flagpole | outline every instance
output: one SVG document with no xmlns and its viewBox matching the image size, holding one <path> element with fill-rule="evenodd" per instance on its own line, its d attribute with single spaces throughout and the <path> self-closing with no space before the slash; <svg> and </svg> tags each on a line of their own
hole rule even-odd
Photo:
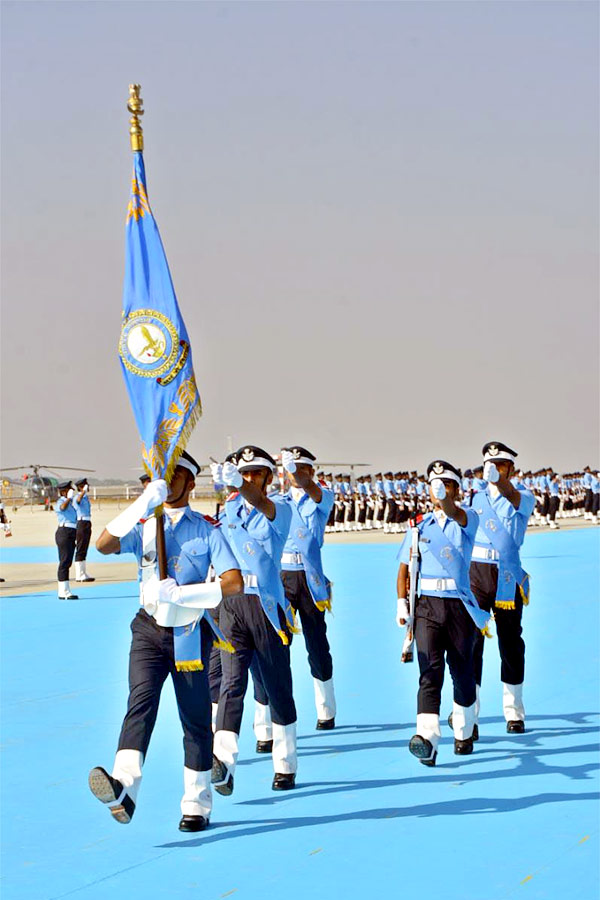
<svg viewBox="0 0 600 900">
<path fill-rule="evenodd" d="M 128 111 L 131 113 L 129 135 L 130 133 L 130 144 L 132 152 L 142 152 L 144 148 L 143 131 L 140 118 L 144 113 L 143 102 L 141 95 L 141 84 L 129 84 L 129 98 L 127 104 Z M 162 581 L 168 577 L 164 525 L 164 516 L 163 505 L 157 507 L 154 514 L 156 519 L 156 546 L 159 577 Z"/>
</svg>

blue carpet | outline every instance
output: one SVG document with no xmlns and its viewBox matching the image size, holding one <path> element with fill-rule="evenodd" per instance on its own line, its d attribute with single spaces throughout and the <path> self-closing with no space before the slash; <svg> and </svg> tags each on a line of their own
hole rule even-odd
<svg viewBox="0 0 600 900">
<path fill-rule="evenodd" d="M 80 602 L 59 602 L 53 592 L 2 599 L 2 750 L 3 900 L 127 897 L 263 900 L 278 895 L 286 900 L 414 896 L 444 900 L 499 900 L 522 896 L 530 900 L 589 900 L 597 895 L 598 847 L 598 531 L 582 530 L 527 536 L 523 561 L 532 574 L 533 598 L 525 613 L 527 734 L 509 738 L 503 722 L 496 641 L 487 641 L 480 740 L 472 757 L 455 758 L 447 726 L 435 770 L 423 768 L 405 748 L 414 728 L 418 667 L 399 664 L 401 634 L 394 624 L 396 548 L 388 545 L 328 545 L 325 566 L 335 585 L 335 616 L 329 620 L 339 707 L 336 732 L 315 732 L 312 688 L 301 637 L 294 640 L 294 676 L 299 718 L 299 789 L 288 795 L 271 792 L 272 761 L 254 754 L 250 707 L 244 723 L 235 793 L 230 799 L 216 796 L 211 827 L 204 835 L 184 836 L 177 831 L 182 772 L 181 732 L 170 684 L 166 686 L 134 820 L 130 826 L 118 826 L 87 790 L 87 772 L 92 765 L 111 766 L 127 694 L 128 625 L 137 605 L 135 585 L 97 583 L 82 590 Z M 451 709 L 449 683 L 444 687 L 444 711 Z"/>
</svg>

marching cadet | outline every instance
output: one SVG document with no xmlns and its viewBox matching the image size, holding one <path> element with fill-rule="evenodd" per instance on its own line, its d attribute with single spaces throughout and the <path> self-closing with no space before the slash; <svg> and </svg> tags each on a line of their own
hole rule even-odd
<svg viewBox="0 0 600 900">
<path fill-rule="evenodd" d="M 333 666 L 327 635 L 325 611 L 331 608 L 331 584 L 323 572 L 321 556 L 325 527 L 333 501 L 333 494 L 315 482 L 313 464 L 316 457 L 304 447 L 296 445 L 282 450 L 282 463 L 288 474 L 291 487 L 285 498 L 291 510 L 291 522 L 289 534 L 282 553 L 282 577 L 286 596 L 295 612 L 299 614 L 307 651 L 310 670 L 313 677 L 318 730 L 329 730 L 335 727 L 336 704 L 333 681 Z"/>
<path fill-rule="evenodd" d="M 366 494 L 366 511 L 365 528 L 368 530 L 372 530 L 374 526 L 375 504 L 375 497 L 372 482 L 372 477 L 370 474 L 364 477 L 364 483 Z"/>
<path fill-rule="evenodd" d="M 96 580 L 86 572 L 86 560 L 92 532 L 91 517 L 91 506 L 88 492 L 90 488 L 86 477 L 75 482 L 76 491 L 73 500 L 73 505 L 77 515 L 75 565 L 76 577 L 76 582 L 92 582 Z"/>
<path fill-rule="evenodd" d="M 92 793 L 107 806 L 116 821 L 125 824 L 130 822 L 135 810 L 143 766 L 157 715 L 162 687 L 168 675 L 172 678 L 178 710 L 184 733 L 184 789 L 179 830 L 186 832 L 202 831 L 208 826 L 212 805 L 211 782 L 212 748 L 211 709 L 207 670 L 202 661 L 207 662 L 215 628 L 205 610 L 216 607 L 222 598 L 241 594 L 243 583 L 238 565 L 221 532 L 202 515 L 191 510 L 188 503 L 200 466 L 188 453 L 184 452 L 180 457 L 168 487 L 164 480 L 151 481 L 141 495 L 126 509 L 110 522 L 97 540 L 96 547 L 103 554 L 132 552 L 138 560 L 141 608 L 131 624 L 132 638 L 129 661 L 129 696 L 112 773 L 99 766 L 90 770 L 89 785 Z M 157 526 L 152 511 L 163 502 L 165 540 L 168 577 L 160 581 L 157 574 Z M 218 577 L 213 581 L 206 581 L 211 564 Z"/>
<path fill-rule="evenodd" d="M 591 510 L 591 520 L 596 524 L 600 523 L 600 471 L 595 471 L 591 476 L 592 503 Z"/>
<path fill-rule="evenodd" d="M 354 493 L 350 474 L 344 474 L 342 484 L 342 489 L 344 497 L 344 514 L 343 531 L 352 531 L 355 515 L 355 508 Z"/>
<path fill-rule="evenodd" d="M 478 517 L 474 510 L 457 505 L 462 477 L 459 470 L 444 460 L 436 460 L 427 467 L 427 474 L 433 511 L 416 524 L 411 525 L 401 547 L 397 586 L 397 625 L 412 628 L 411 612 L 407 602 L 407 584 L 413 528 L 418 528 L 421 563 L 417 589 L 418 597 L 414 614 L 414 629 L 420 673 L 417 714 L 417 732 L 409 741 L 409 751 L 425 765 L 435 766 L 441 733 L 439 718 L 441 696 L 446 658 L 454 686 L 453 725 L 455 754 L 472 754 L 475 719 L 476 683 L 473 655 L 475 635 L 486 623 L 489 615 L 479 609 L 469 584 L 469 564 L 478 524 Z"/>
<path fill-rule="evenodd" d="M 366 476 L 359 476 L 356 481 L 355 518 L 355 530 L 360 531 L 365 530 L 366 526 L 367 500 L 367 495 Z"/>
<path fill-rule="evenodd" d="M 345 507 L 345 497 L 344 476 L 341 472 L 335 475 L 335 479 L 333 487 L 334 491 L 334 507 L 335 511 L 334 522 L 334 531 L 344 531 Z"/>
<path fill-rule="evenodd" d="M 385 496 L 385 508 L 383 529 L 385 533 L 393 532 L 396 521 L 396 513 L 397 509 L 394 485 L 394 477 L 392 471 L 384 473 L 383 489 Z"/>
<path fill-rule="evenodd" d="M 326 532 L 328 533 L 334 530 L 336 509 L 334 502 L 331 509 L 326 527 Z M 324 483 L 328 490 L 335 494 L 334 489 L 334 481 L 332 473 L 328 473 L 327 475 L 323 474 L 322 482 Z"/>
<path fill-rule="evenodd" d="M 383 528 L 383 523 L 386 504 L 383 477 L 383 473 L 376 473 L 375 478 L 375 487 L 374 492 L 375 498 L 374 521 L 375 527 L 379 529 Z"/>
<path fill-rule="evenodd" d="M 585 492 L 584 499 L 584 519 L 591 519 L 593 515 L 592 508 L 593 510 L 593 501 L 592 478 L 591 470 L 589 466 L 585 466 L 583 473 L 582 484 Z"/>
<path fill-rule="evenodd" d="M 524 603 L 529 603 L 529 576 L 521 567 L 520 550 L 535 503 L 534 495 L 528 490 L 515 488 L 510 480 L 514 472 L 517 453 L 501 442 L 493 441 L 485 444 L 482 450 L 486 488 L 473 494 L 472 507 L 480 517 L 470 571 L 471 587 L 482 610 L 494 612 L 501 663 L 501 678 L 503 685 L 503 707 L 508 733 L 519 734 L 525 731 L 525 712 L 523 704 L 523 692 L 525 653 L 521 622 Z M 476 677 L 478 688 L 477 717 L 479 713 L 479 689 L 482 679 L 484 637 L 478 632 L 474 652 Z"/>
<path fill-rule="evenodd" d="M 549 503 L 547 520 L 551 529 L 556 530 L 560 528 L 556 521 L 557 513 L 559 512 L 561 499 L 560 496 L 560 481 L 557 474 L 550 470 L 547 476 L 549 496 Z"/>
<path fill-rule="evenodd" d="M 73 504 L 75 492 L 71 481 L 65 481 L 58 485 L 59 496 L 54 506 L 54 510 L 57 514 L 58 523 L 55 535 L 55 541 L 58 548 L 59 562 L 57 574 L 58 586 L 58 599 L 78 600 L 78 595 L 71 593 L 69 579 L 69 572 L 75 551 L 76 542 L 77 514 Z"/>
<path fill-rule="evenodd" d="M 215 728 L 212 782 L 219 793 L 230 796 L 234 786 L 234 774 L 239 752 L 239 737 L 249 670 L 252 663 L 258 667 L 270 709 L 273 742 L 272 751 L 274 769 L 273 790 L 294 789 L 297 766 L 296 735 L 296 711 L 292 690 L 292 676 L 290 664 L 290 629 L 285 613 L 288 608 L 281 576 L 281 557 L 288 535 L 292 514 L 290 506 L 279 494 L 267 492 L 277 465 L 269 453 L 254 445 L 246 445 L 227 457 L 222 469 L 222 481 L 235 491 L 224 504 L 223 530 L 242 570 L 245 585 L 243 595 L 225 598 L 219 610 L 220 626 L 236 651 L 234 655 L 221 654 L 222 677 Z"/>
</svg>

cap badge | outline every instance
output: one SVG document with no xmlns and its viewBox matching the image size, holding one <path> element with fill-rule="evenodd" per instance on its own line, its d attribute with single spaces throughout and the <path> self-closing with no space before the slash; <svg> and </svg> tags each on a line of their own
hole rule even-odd
<svg viewBox="0 0 600 900">
<path fill-rule="evenodd" d="M 294 448 L 293 452 L 293 456 L 296 460 L 300 458 L 302 454 L 301 455 L 301 451 L 297 448 Z"/>
<path fill-rule="evenodd" d="M 434 474 L 438 475 L 442 474 L 444 470 L 444 466 L 441 462 L 437 462 L 433 465 L 432 470 Z"/>
<path fill-rule="evenodd" d="M 242 457 L 242 459 L 247 462 L 252 461 L 255 457 L 254 451 L 251 448 L 247 447 L 243 450 Z"/>
<path fill-rule="evenodd" d="M 496 444 L 491 444 L 488 449 L 488 451 L 489 455 L 493 456 L 497 456 L 499 453 L 499 449 Z"/>
</svg>

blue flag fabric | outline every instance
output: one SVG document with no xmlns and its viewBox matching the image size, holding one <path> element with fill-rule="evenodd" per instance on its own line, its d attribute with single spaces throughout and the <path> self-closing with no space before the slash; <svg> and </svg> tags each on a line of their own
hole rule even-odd
<svg viewBox="0 0 600 900">
<path fill-rule="evenodd" d="M 143 154 L 136 151 L 126 227 L 126 265 L 123 298 L 123 317 L 119 347 L 119 353 L 125 381 L 141 438 L 143 463 L 149 477 L 169 479 L 177 461 L 202 411 L 194 374 L 189 339 L 178 305 L 160 235 L 148 202 Z"/>
</svg>

